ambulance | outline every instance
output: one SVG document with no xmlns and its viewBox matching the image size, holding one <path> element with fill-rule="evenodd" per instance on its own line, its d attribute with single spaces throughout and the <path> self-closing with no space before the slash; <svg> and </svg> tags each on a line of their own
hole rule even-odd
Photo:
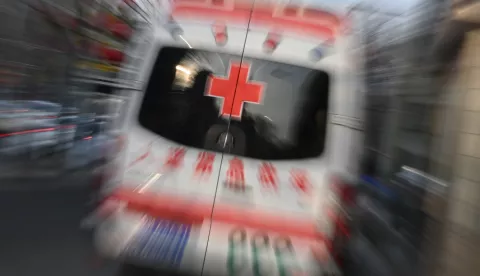
<svg viewBox="0 0 480 276">
<path fill-rule="evenodd" d="M 105 198 L 98 211 L 102 218 L 95 227 L 95 243 L 101 255 L 141 267 L 172 268 L 195 275 L 341 275 L 342 250 L 349 233 L 349 210 L 354 202 L 354 189 L 362 136 L 362 55 L 360 38 L 352 34 L 352 20 L 345 5 L 315 5 L 237 0 L 175 0 L 168 2 L 154 2 L 157 12 L 151 27 L 143 29 L 134 39 L 142 42 L 130 54 L 139 57 L 137 83 L 145 83 L 135 91 L 122 90 L 118 93 L 130 99 L 124 116 L 121 146 L 104 190 Z M 133 61 L 124 66 L 134 67 Z"/>
</svg>

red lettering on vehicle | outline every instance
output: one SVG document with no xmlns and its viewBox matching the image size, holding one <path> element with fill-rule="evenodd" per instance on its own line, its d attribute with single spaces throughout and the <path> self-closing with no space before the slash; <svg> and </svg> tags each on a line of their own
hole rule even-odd
<svg viewBox="0 0 480 276">
<path fill-rule="evenodd" d="M 243 163 L 240 159 L 235 157 L 229 161 L 229 167 L 227 171 L 227 182 L 226 180 L 227 186 L 228 186 L 232 188 L 239 188 L 243 190 L 245 187 L 244 167 Z"/>
<path fill-rule="evenodd" d="M 308 176 L 307 172 L 304 170 L 296 169 L 292 169 L 290 172 L 290 176 L 291 176 L 290 180 L 295 189 L 296 189 L 300 192 L 308 194 L 310 193 L 312 189 L 312 185 Z"/>
<path fill-rule="evenodd" d="M 186 149 L 184 148 L 171 148 L 169 152 L 169 154 L 166 161 L 164 165 L 169 168 L 179 168 L 183 163 L 184 158 L 186 151 Z"/>
<path fill-rule="evenodd" d="M 195 174 L 198 175 L 211 175 L 213 166 L 213 163 L 215 158 L 215 154 L 211 152 L 200 152 L 197 158 L 197 162 L 195 168 Z"/>
<path fill-rule="evenodd" d="M 277 176 L 277 172 L 275 167 L 270 163 L 262 163 L 259 169 L 259 173 L 258 177 L 260 182 L 264 187 L 268 188 L 272 188 L 276 190 L 278 189 Z"/>
</svg>

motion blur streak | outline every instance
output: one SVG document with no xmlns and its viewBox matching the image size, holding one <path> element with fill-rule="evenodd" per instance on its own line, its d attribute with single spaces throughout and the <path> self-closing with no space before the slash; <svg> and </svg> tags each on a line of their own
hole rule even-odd
<svg viewBox="0 0 480 276">
<path fill-rule="evenodd" d="M 0 269 L 1 276 L 129 276 L 160 275 L 265 276 L 471 276 L 480 275 L 480 29 L 480 0 L 310 0 L 0 0 Z"/>
</svg>

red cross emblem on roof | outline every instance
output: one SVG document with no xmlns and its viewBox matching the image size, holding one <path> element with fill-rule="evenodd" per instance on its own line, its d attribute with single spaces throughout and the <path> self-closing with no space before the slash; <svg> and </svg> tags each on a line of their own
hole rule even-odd
<svg viewBox="0 0 480 276">
<path fill-rule="evenodd" d="M 261 102 L 264 84 L 256 82 L 248 82 L 250 66 L 249 64 L 241 63 L 231 63 L 230 66 L 227 78 L 222 77 L 210 76 L 209 80 L 209 84 L 207 88 L 206 95 L 207 96 L 223 98 L 220 114 L 223 116 L 230 116 L 236 119 L 241 119 L 242 116 L 243 106 L 245 102 L 260 104 Z"/>
</svg>

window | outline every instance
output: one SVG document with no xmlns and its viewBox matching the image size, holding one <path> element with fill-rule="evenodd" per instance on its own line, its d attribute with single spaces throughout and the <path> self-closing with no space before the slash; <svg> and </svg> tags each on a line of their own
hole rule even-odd
<svg viewBox="0 0 480 276">
<path fill-rule="evenodd" d="M 308 158 L 318 156 L 323 152 L 327 118 L 329 78 L 325 72 L 266 60 L 256 59 L 227 54 L 179 48 L 168 47 L 161 49 L 152 72 L 140 112 L 139 121 L 142 126 L 166 138 L 187 146 L 218 151 L 224 151 L 251 158 L 273 160 Z M 212 76 L 227 78 L 231 69 L 231 64 L 241 62 L 249 66 L 249 82 L 262 84 L 263 90 L 260 104 L 245 102 L 242 108 L 241 117 L 229 120 L 229 116 L 219 116 L 225 101 L 221 98 L 205 95 Z M 215 143 L 220 140 L 227 143 Z"/>
</svg>

